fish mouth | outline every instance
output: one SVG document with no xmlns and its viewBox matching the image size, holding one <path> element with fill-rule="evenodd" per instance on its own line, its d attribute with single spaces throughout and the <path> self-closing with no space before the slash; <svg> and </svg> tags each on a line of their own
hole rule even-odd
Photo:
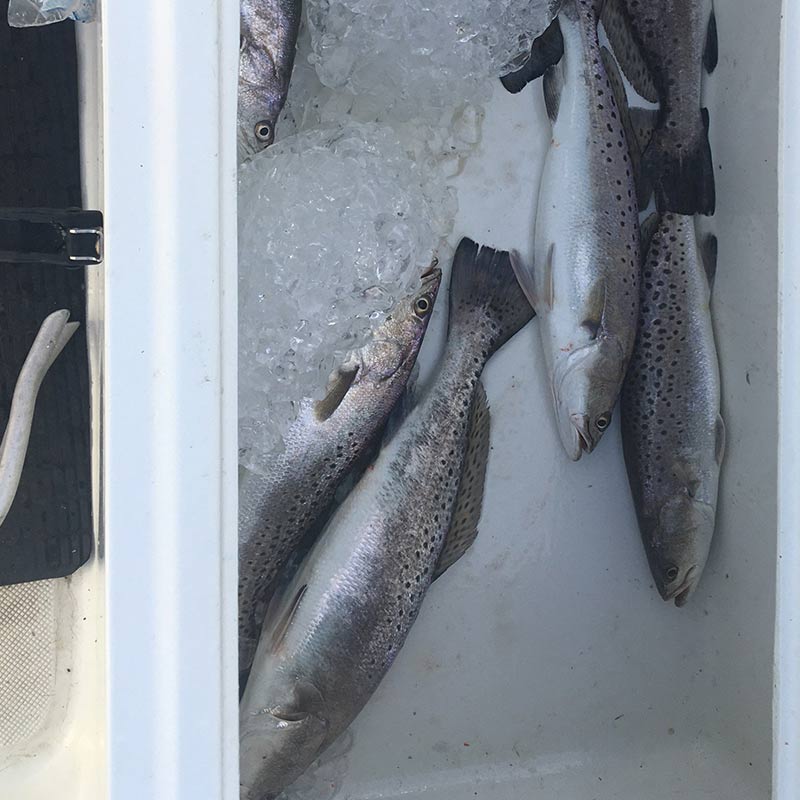
<svg viewBox="0 0 800 800">
<path fill-rule="evenodd" d="M 442 272 L 438 265 L 438 258 L 434 257 L 428 269 L 420 276 L 420 280 L 425 283 L 436 281 L 440 281 L 442 276 Z"/>
<path fill-rule="evenodd" d="M 437 265 L 439 260 L 434 258 L 430 265 L 420 277 L 421 285 L 421 289 L 429 293 L 434 299 L 437 295 L 441 284 L 442 276 L 442 270 Z"/>
<path fill-rule="evenodd" d="M 597 443 L 591 435 L 589 419 L 588 415 L 582 414 L 574 413 L 570 415 L 570 420 L 577 434 L 579 451 L 578 459 L 583 452 L 589 454 L 594 450 Z"/>
<path fill-rule="evenodd" d="M 681 608 L 686 604 L 695 587 L 696 581 L 695 579 L 698 573 L 697 565 L 693 565 L 688 571 L 682 583 L 664 595 L 665 602 L 674 601 L 676 607 Z"/>
</svg>

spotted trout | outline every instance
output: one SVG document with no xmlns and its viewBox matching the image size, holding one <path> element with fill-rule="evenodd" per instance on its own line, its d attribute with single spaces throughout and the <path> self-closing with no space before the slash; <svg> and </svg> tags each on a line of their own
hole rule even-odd
<svg viewBox="0 0 800 800">
<path fill-rule="evenodd" d="M 638 207 L 627 141 L 601 55 L 597 29 L 600 0 L 593 2 L 564 1 L 560 15 L 533 45 L 530 62 L 522 71 L 502 79 L 511 92 L 522 88 L 518 79 L 544 74 L 543 89 L 553 134 L 541 181 L 535 226 L 534 262 L 532 266 L 513 260 L 515 271 L 538 316 L 559 433 L 568 456 L 574 460 L 595 449 L 610 424 L 634 342 L 639 301 L 639 244 Z"/>
<path fill-rule="evenodd" d="M 534 315 L 513 274 L 508 255 L 463 239 L 453 259 L 448 340 L 439 369 L 428 390 L 369 470 L 337 511 L 282 597 L 271 606 L 240 709 L 240 767 L 242 800 L 270 800 L 288 786 L 347 728 L 377 688 L 406 639 L 430 582 L 468 549 L 477 532 L 489 446 L 489 414 L 479 377 L 488 358 Z"/>
<path fill-rule="evenodd" d="M 720 412 L 720 376 L 709 303 L 716 258 L 716 239 L 708 237 L 699 245 L 693 216 L 667 214 L 651 216 L 643 225 L 643 242 L 652 235 L 643 265 L 639 333 L 622 394 L 622 429 L 624 454 L 642 539 L 656 586 L 663 599 L 682 607 L 696 588 L 707 560 L 715 526 L 719 474 L 725 447 L 725 427 Z"/>
<path fill-rule="evenodd" d="M 294 62 L 301 15 L 301 0 L 240 0 L 240 49 L 238 91 L 237 143 L 240 162 L 274 142 L 276 123 L 285 103 Z"/>
<path fill-rule="evenodd" d="M 709 301 L 717 262 L 716 238 L 709 235 L 699 242 L 692 215 L 652 214 L 641 226 L 643 266 L 640 287 L 640 311 L 637 337 L 622 393 L 622 434 L 625 459 L 640 531 L 655 585 L 664 600 L 683 606 L 697 586 L 707 560 L 715 526 L 719 474 L 725 448 L 725 428 L 720 411 L 720 376 Z M 657 120 L 650 110 L 629 108 L 620 75 L 608 50 L 602 51 L 622 119 L 634 152 L 641 153 L 641 144 L 649 142 Z"/>
<path fill-rule="evenodd" d="M 239 481 L 239 664 L 241 688 L 246 681 L 269 600 L 278 575 L 305 536 L 322 520 L 333 502 L 336 490 L 362 456 L 374 445 L 404 391 L 424 337 L 440 285 L 441 271 L 434 266 L 427 271 L 413 291 L 399 302 L 368 343 L 349 358 L 331 377 L 326 396 L 321 401 L 304 400 L 285 438 L 285 448 L 272 459 L 264 474 L 244 470 Z"/>
</svg>

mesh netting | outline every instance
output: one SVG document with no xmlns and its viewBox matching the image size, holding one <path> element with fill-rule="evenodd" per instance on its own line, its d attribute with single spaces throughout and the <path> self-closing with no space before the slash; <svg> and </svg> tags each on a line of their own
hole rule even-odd
<svg viewBox="0 0 800 800">
<path fill-rule="evenodd" d="M 54 692 L 56 659 L 56 646 L 55 579 L 0 587 L 0 749 L 20 744 L 37 733 L 46 720 Z"/>
</svg>

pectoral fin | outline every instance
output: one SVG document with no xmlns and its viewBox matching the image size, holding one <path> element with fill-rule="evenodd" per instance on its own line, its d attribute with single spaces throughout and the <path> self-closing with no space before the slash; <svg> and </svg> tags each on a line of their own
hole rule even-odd
<svg viewBox="0 0 800 800">
<path fill-rule="evenodd" d="M 587 330 L 595 339 L 604 320 L 607 294 L 605 281 L 599 279 L 592 287 L 584 307 L 584 318 L 580 325 Z"/>
<path fill-rule="evenodd" d="M 554 256 L 554 243 L 551 243 L 548 249 L 546 257 L 539 274 L 541 280 L 536 283 L 541 285 L 541 294 L 537 295 L 537 302 L 542 306 L 544 310 L 551 310 L 554 306 L 555 299 L 554 292 L 554 272 L 553 268 Z M 540 312 L 536 306 L 534 307 L 538 315 Z"/>
<path fill-rule="evenodd" d="M 336 369 L 329 380 L 325 397 L 314 404 L 314 412 L 318 421 L 323 422 L 330 418 L 341 404 L 354 381 L 359 370 L 358 366 L 348 365 Z"/>
<path fill-rule="evenodd" d="M 726 428 L 722 416 L 718 414 L 715 429 L 715 457 L 718 465 L 721 465 L 723 460 L 726 448 L 726 437 L 727 439 Z"/>
<path fill-rule="evenodd" d="M 710 290 L 713 289 L 717 266 L 718 241 L 716 236 L 712 234 L 708 234 L 704 238 L 701 244 L 701 255 Z"/>
<path fill-rule="evenodd" d="M 718 38 L 716 18 L 714 10 L 712 9 L 708 23 L 703 59 L 703 63 L 706 70 L 709 74 L 713 73 L 718 63 Z"/>
<path fill-rule="evenodd" d="M 307 589 L 307 584 L 303 584 L 295 590 L 294 595 L 287 602 L 285 597 L 274 597 L 265 617 L 262 637 L 267 634 L 271 652 L 277 652 L 281 647 L 302 599 Z"/>
<path fill-rule="evenodd" d="M 558 116 L 562 91 L 563 91 L 564 81 L 563 70 L 561 64 L 557 64 L 548 68 L 544 74 L 543 87 L 544 98 L 547 111 L 550 122 L 554 124 Z"/>
</svg>

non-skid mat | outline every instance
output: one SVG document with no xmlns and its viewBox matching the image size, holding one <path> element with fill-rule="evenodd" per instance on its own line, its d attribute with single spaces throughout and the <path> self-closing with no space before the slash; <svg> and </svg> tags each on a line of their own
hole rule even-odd
<svg viewBox="0 0 800 800">
<path fill-rule="evenodd" d="M 81 325 L 45 377 L 38 397 L 29 448 L 17 496 L 0 531 L 0 585 L 69 575 L 88 559 L 92 545 L 88 369 L 85 324 L 85 272 L 44 265 L 0 263 L 0 424 L 4 430 L 18 373 L 42 321 L 51 312 L 65 307 Z M 81 205 L 76 46 L 72 22 L 31 29 L 9 29 L 3 14 L 0 19 L 0 206 L 68 208 Z"/>
</svg>

